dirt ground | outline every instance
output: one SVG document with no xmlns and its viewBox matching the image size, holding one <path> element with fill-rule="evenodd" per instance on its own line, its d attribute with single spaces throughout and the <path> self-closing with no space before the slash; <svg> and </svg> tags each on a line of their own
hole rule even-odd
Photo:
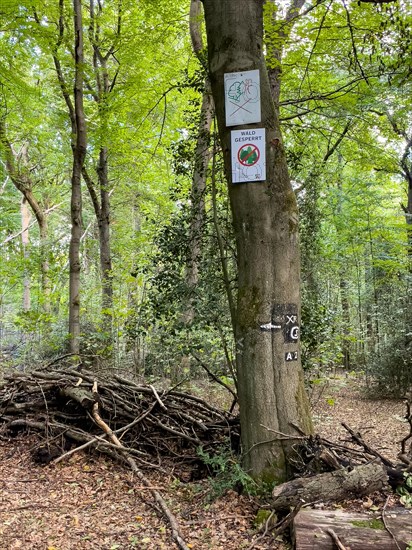
<svg viewBox="0 0 412 550">
<path fill-rule="evenodd" d="M 3 437 L 0 443 L 0 550 L 81 550 L 172 549 L 176 547 L 172 541 L 168 524 L 156 511 L 150 493 L 126 468 L 112 463 L 109 459 L 79 453 L 54 466 L 40 466 L 33 463 L 30 453 L 38 443 L 34 436 L 9 440 Z M 290 546 L 269 536 L 257 541 L 259 534 L 255 526 L 256 513 L 261 503 L 255 499 L 229 491 L 216 500 L 211 500 L 211 487 L 208 480 L 194 483 L 184 483 L 162 473 L 154 471 L 147 474 L 154 487 L 161 493 L 178 520 L 188 547 L 199 550 L 220 550 L 249 549 L 253 546 L 254 550 L 285 549 Z M 340 424 L 343 420 L 353 429 L 361 432 L 367 442 L 389 458 L 396 460 L 400 440 L 408 433 L 408 427 L 403 418 L 405 411 L 402 401 L 367 400 L 361 392 L 362 381 L 358 378 L 341 376 L 331 379 L 325 384 L 312 386 L 311 398 L 316 429 L 322 436 L 334 441 L 344 440 L 348 435 Z"/>
<path fill-rule="evenodd" d="M 360 376 L 340 374 L 329 378 L 319 385 L 314 385 L 309 391 L 312 408 L 315 431 L 325 438 L 335 442 L 351 439 L 349 435 L 341 423 L 345 422 L 349 427 L 361 433 L 365 442 L 384 456 L 396 463 L 401 441 L 409 432 L 409 426 L 405 419 L 406 407 L 402 400 L 372 399 L 367 397 L 367 387 L 364 379 Z"/>
</svg>

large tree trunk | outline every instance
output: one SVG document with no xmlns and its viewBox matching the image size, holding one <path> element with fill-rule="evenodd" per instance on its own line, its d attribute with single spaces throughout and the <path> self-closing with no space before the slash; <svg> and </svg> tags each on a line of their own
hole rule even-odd
<svg viewBox="0 0 412 550">
<path fill-rule="evenodd" d="M 238 293 L 235 331 L 237 352 L 238 385 L 244 466 L 253 476 L 276 482 L 287 477 L 287 458 L 291 450 L 291 441 L 278 433 L 293 435 L 308 433 L 312 430 L 308 401 L 304 390 L 298 339 L 300 315 L 300 271 L 297 204 L 289 178 L 279 125 L 278 114 L 275 110 L 263 55 L 263 0 L 240 0 L 236 2 L 222 2 L 218 0 L 204 0 L 210 75 L 229 189 L 238 256 Z M 225 124 L 225 107 L 224 74 L 257 69 L 260 73 L 261 123 L 247 125 L 247 129 L 264 128 L 266 140 L 266 180 L 252 183 L 232 184 L 231 131 Z"/>
<path fill-rule="evenodd" d="M 80 242 L 82 230 L 82 202 L 81 183 L 82 169 L 86 152 L 86 127 L 83 104 L 83 66 L 84 62 L 83 45 L 82 12 L 81 0 L 73 0 L 74 12 L 75 47 L 75 71 L 74 98 L 76 133 L 73 151 L 72 185 L 71 204 L 71 220 L 72 224 L 69 254 L 70 271 L 69 294 L 69 319 L 70 349 L 72 353 L 79 353 L 80 349 L 80 274 L 81 270 L 80 261 Z"/>
</svg>

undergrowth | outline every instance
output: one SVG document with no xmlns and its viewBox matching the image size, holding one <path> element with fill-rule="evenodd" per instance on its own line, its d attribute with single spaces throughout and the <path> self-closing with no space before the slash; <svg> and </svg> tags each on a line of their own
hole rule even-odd
<svg viewBox="0 0 412 550">
<path fill-rule="evenodd" d="M 209 471 L 209 479 L 211 487 L 210 499 L 213 500 L 218 498 L 224 494 L 227 490 L 234 490 L 252 495 L 260 495 L 264 489 L 242 468 L 237 455 L 228 446 L 222 446 L 217 453 L 212 455 L 206 452 L 201 447 L 197 450 L 199 456 L 207 467 Z"/>
</svg>

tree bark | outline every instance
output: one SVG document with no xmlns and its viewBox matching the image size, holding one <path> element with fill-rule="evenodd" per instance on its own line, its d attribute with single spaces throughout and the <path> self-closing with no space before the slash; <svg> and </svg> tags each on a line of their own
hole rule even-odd
<svg viewBox="0 0 412 550">
<path fill-rule="evenodd" d="M 98 225 L 100 266 L 102 278 L 102 298 L 101 302 L 102 306 L 104 325 L 111 327 L 112 319 L 113 297 L 112 272 L 111 242 L 110 229 L 110 199 L 108 173 L 108 147 L 102 146 L 99 152 L 99 157 L 97 165 L 98 183 L 98 187 L 100 190 L 100 200 L 97 193 L 95 185 L 85 166 L 83 166 L 83 178 L 86 183 L 93 205 Z"/>
<path fill-rule="evenodd" d="M 290 34 L 293 25 L 306 0 L 291 0 L 285 19 L 279 20 L 277 16 L 278 11 L 277 0 L 264 0 L 269 7 L 267 11 L 268 23 L 266 31 L 265 42 L 267 53 L 269 69 L 268 70 L 269 79 L 273 100 L 275 104 L 275 108 L 278 109 L 279 105 L 281 89 L 282 65 L 282 58 L 285 46 Z"/>
<path fill-rule="evenodd" d="M 0 140 L 5 150 L 6 164 L 7 170 L 11 180 L 18 191 L 23 195 L 24 199 L 28 204 L 36 219 L 39 230 L 42 291 L 43 301 L 42 306 L 45 313 L 50 313 L 50 297 L 51 289 L 49 275 L 49 266 L 47 246 L 48 230 L 47 215 L 43 206 L 35 196 L 33 192 L 33 182 L 30 176 L 30 168 L 28 165 L 28 158 L 23 159 L 24 170 L 18 168 L 19 164 L 11 143 L 8 139 L 5 120 L 1 117 L 0 122 Z M 28 157 L 26 148 L 25 156 Z"/>
<path fill-rule="evenodd" d="M 240 0 L 236 3 L 217 0 L 204 0 L 210 75 L 224 160 L 235 232 L 238 260 L 238 291 L 235 333 L 236 341 L 238 384 L 244 466 L 253 476 L 268 480 L 284 480 L 287 476 L 287 458 L 291 450 L 291 438 L 279 437 L 279 433 L 293 435 L 308 433 L 312 430 L 308 401 L 304 390 L 298 339 L 300 312 L 300 270 L 297 204 L 289 179 L 277 112 L 274 106 L 263 54 L 263 1 Z M 261 122 L 246 126 L 247 129 L 264 127 L 266 138 L 266 180 L 248 184 L 232 184 L 231 133 L 225 122 L 224 74 L 257 69 L 260 74 Z M 271 325 L 282 328 L 267 328 Z"/>
<path fill-rule="evenodd" d="M 200 120 L 196 144 L 191 193 L 191 215 L 189 235 L 189 250 L 185 277 L 188 290 L 188 297 L 183 316 L 183 320 L 187 324 L 193 321 L 195 315 L 192 296 L 199 282 L 199 266 L 201 255 L 201 246 L 202 236 L 205 220 L 205 201 L 207 174 L 208 165 L 211 157 L 210 146 L 210 132 L 214 111 L 214 105 L 209 78 L 206 76 L 200 114 Z M 190 8 L 190 32 L 193 51 L 202 64 L 204 50 L 201 25 L 202 8 L 200 0 L 192 0 Z"/>
<path fill-rule="evenodd" d="M 111 251 L 110 216 L 109 153 L 105 141 L 109 131 L 108 124 L 108 111 L 107 100 L 115 85 L 117 76 L 118 67 L 111 81 L 109 76 L 108 61 L 114 53 L 116 45 L 120 39 L 122 27 L 122 12 L 121 1 L 118 2 L 118 11 L 116 28 L 112 43 L 103 56 L 104 40 L 101 35 L 101 30 L 99 20 L 102 10 L 102 4 L 99 3 L 96 11 L 95 0 L 90 0 L 90 21 L 88 34 L 90 43 L 93 49 L 93 65 L 95 76 L 95 90 L 89 88 L 98 107 L 102 134 L 103 138 L 100 146 L 96 169 L 98 180 L 97 187 L 84 167 L 83 174 L 93 205 L 98 224 L 101 274 L 102 278 L 102 316 L 105 327 L 111 329 L 112 319 L 113 297 L 112 260 Z"/>
<path fill-rule="evenodd" d="M 70 272 L 69 293 L 69 317 L 70 351 L 77 355 L 80 351 L 80 274 L 81 270 L 80 259 L 80 242 L 82 230 L 82 198 L 81 185 L 82 169 L 86 153 L 86 126 L 83 103 L 83 68 L 84 62 L 82 16 L 82 5 L 81 0 L 73 0 L 74 14 L 75 48 L 75 71 L 74 94 L 75 138 L 73 145 L 73 155 L 71 207 L 71 237 L 69 253 Z"/>
<path fill-rule="evenodd" d="M 100 210 L 98 220 L 100 252 L 100 264 L 102 276 L 102 298 L 103 318 L 108 322 L 110 329 L 112 324 L 113 292 L 112 262 L 111 249 L 110 226 L 110 199 L 108 169 L 108 147 L 102 146 L 99 153 L 99 161 L 97 169 L 100 193 Z"/>
<path fill-rule="evenodd" d="M 382 489 L 387 485 L 388 478 L 386 468 L 380 463 L 369 463 L 353 468 L 350 472 L 346 469 L 341 469 L 311 477 L 299 478 L 285 483 L 276 487 L 273 491 L 272 495 L 274 499 L 273 506 L 275 510 L 287 510 L 291 507 L 303 502 L 307 503 L 331 501 L 338 502 L 350 498 L 358 498 Z"/>
<path fill-rule="evenodd" d="M 387 514 L 383 513 L 370 514 L 371 512 L 361 513 L 343 510 L 316 510 L 308 509 L 300 510 L 294 520 L 292 537 L 295 544 L 294 549 L 299 550 L 335 550 L 339 547 L 354 550 L 398 550 L 407 548 L 407 544 L 412 538 L 412 517 L 410 512 L 404 508 L 391 508 Z M 336 545 L 332 538 L 331 532 L 335 533 L 336 537 L 340 540 L 341 546 Z"/>
<path fill-rule="evenodd" d="M 28 207 L 26 199 L 23 196 L 21 203 L 21 218 L 22 228 L 21 237 L 24 261 L 28 260 L 29 256 L 29 228 L 31 217 L 30 211 Z M 26 264 L 24 267 L 23 292 L 23 311 L 26 312 L 30 311 L 31 304 L 30 283 L 30 274 Z"/>
</svg>

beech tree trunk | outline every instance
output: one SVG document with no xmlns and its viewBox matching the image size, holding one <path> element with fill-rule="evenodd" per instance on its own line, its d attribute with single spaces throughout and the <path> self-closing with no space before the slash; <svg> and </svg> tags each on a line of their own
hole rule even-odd
<svg viewBox="0 0 412 550">
<path fill-rule="evenodd" d="M 28 260 L 29 256 L 29 227 L 31 218 L 31 214 L 26 200 L 23 196 L 21 203 L 21 218 L 22 230 L 21 237 L 23 253 L 24 260 Z M 26 265 L 24 267 L 23 290 L 23 311 L 27 313 L 30 309 L 31 304 L 30 283 L 30 274 L 28 269 Z"/>
<path fill-rule="evenodd" d="M 277 113 L 275 109 L 263 54 L 263 0 L 239 0 L 235 2 L 216 0 L 203 0 L 207 33 L 210 76 L 224 160 L 235 232 L 238 260 L 238 290 L 235 329 L 239 399 L 244 467 L 255 477 L 271 481 L 281 481 L 288 475 L 287 459 L 291 452 L 291 439 L 281 434 L 298 435 L 310 432 L 312 428 L 308 402 L 304 388 L 298 339 L 300 316 L 300 268 L 298 226 L 298 213 L 295 196 L 290 183 Z M 225 107 L 224 74 L 259 69 L 260 79 L 261 122 L 245 125 L 238 129 L 265 128 L 266 152 L 266 180 L 246 183 L 232 183 L 231 148 L 231 128 L 226 126 Z"/>
<path fill-rule="evenodd" d="M 103 315 L 111 327 L 112 318 L 113 298 L 112 269 L 110 229 L 110 201 L 108 171 L 108 151 L 106 145 L 100 148 L 98 168 L 97 168 L 100 192 L 100 209 L 98 219 L 100 254 L 100 262 L 102 277 L 102 301 Z"/>
<path fill-rule="evenodd" d="M 111 246 L 110 229 L 110 200 L 108 170 L 108 150 L 106 146 L 102 146 L 99 152 L 99 156 L 96 169 L 98 177 L 98 187 L 100 190 L 100 197 L 99 199 L 95 184 L 89 174 L 85 166 L 83 166 L 83 177 L 86 183 L 93 205 L 98 225 L 100 266 L 102 277 L 102 316 L 104 323 L 106 329 L 110 331 L 112 322 L 113 295 L 112 272 Z"/>
<path fill-rule="evenodd" d="M 83 68 L 84 62 L 83 43 L 82 10 L 81 0 L 73 0 L 74 14 L 75 46 L 75 71 L 74 94 L 75 127 L 76 131 L 75 140 L 73 144 L 72 192 L 71 197 L 71 220 L 72 224 L 69 254 L 70 273 L 69 290 L 69 317 L 70 351 L 77 354 L 80 350 L 80 274 L 81 270 L 80 257 L 80 242 L 82 230 L 82 200 L 81 185 L 82 169 L 86 153 L 86 127 L 83 104 Z"/>
<path fill-rule="evenodd" d="M 187 325 L 194 320 L 193 296 L 199 280 L 199 267 L 201 255 L 201 245 L 205 219 L 205 197 L 208 165 L 211 157 L 210 144 L 210 133 L 211 125 L 214 114 L 214 106 L 210 83 L 207 77 L 204 84 L 205 88 L 203 92 L 195 154 L 191 193 L 191 213 L 188 256 L 185 277 L 188 290 L 188 297 L 183 314 L 183 320 Z M 204 50 L 201 25 L 202 7 L 200 0 L 191 0 L 190 13 L 190 32 L 193 51 L 201 63 Z"/>
<path fill-rule="evenodd" d="M 30 175 L 31 170 L 29 164 L 27 147 L 25 147 L 20 155 L 16 155 L 11 143 L 8 139 L 5 120 L 2 116 L 0 119 L 0 141 L 4 148 L 5 153 L 7 170 L 11 180 L 29 206 L 36 219 L 39 228 L 41 269 L 42 291 L 43 303 L 42 301 L 43 312 L 50 313 L 50 295 L 51 291 L 49 275 L 49 266 L 47 245 L 48 231 L 47 214 L 43 205 L 35 197 L 33 191 L 33 182 Z"/>
<path fill-rule="evenodd" d="M 101 139 L 96 167 L 98 179 L 96 186 L 86 167 L 83 167 L 83 174 L 93 205 L 98 224 L 100 257 L 100 265 L 102 280 L 102 317 L 104 328 L 107 333 L 111 332 L 113 313 L 113 286 L 110 223 L 110 195 L 109 172 L 109 150 L 106 144 L 110 132 L 108 99 L 116 84 L 119 68 L 115 53 L 122 35 L 122 0 L 117 1 L 117 19 L 111 45 L 107 44 L 107 38 L 102 32 L 99 19 L 102 15 L 104 7 L 102 3 L 90 0 L 89 8 L 90 20 L 88 31 L 89 41 L 93 51 L 93 66 L 95 77 L 95 87 L 91 92 L 94 100 L 97 104 L 101 127 Z M 114 73 L 110 79 L 108 66 L 110 60 L 116 62 Z"/>
</svg>

